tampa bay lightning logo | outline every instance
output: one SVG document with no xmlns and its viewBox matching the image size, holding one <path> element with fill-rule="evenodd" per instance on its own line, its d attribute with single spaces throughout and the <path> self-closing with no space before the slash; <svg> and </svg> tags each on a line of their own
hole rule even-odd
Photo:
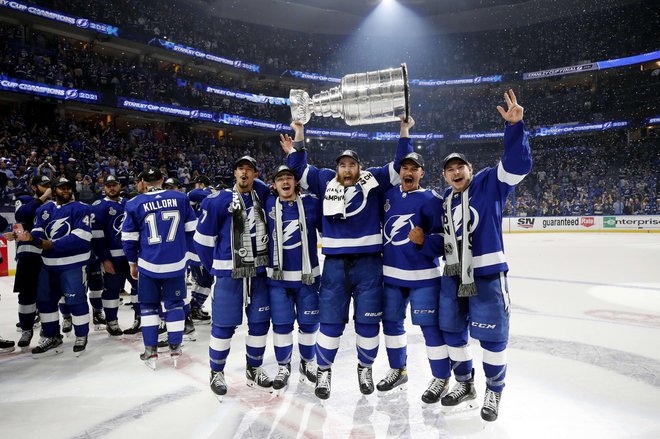
<svg viewBox="0 0 660 439">
<path fill-rule="evenodd" d="M 409 242 L 408 233 L 415 227 L 412 221 L 414 214 L 407 214 L 403 215 L 394 215 L 387 220 L 383 229 L 384 236 L 386 241 L 384 245 L 393 244 L 391 245 L 398 246 L 403 245 Z"/>
<path fill-rule="evenodd" d="M 121 233 L 123 225 L 126 215 L 127 214 L 123 213 L 117 216 L 116 216 L 113 222 L 112 226 L 115 233 L 115 235 L 119 235 Z"/>
<path fill-rule="evenodd" d="M 69 217 L 57 219 L 49 223 L 46 228 L 46 235 L 50 241 L 54 241 L 58 239 L 66 236 L 70 234 L 71 228 L 69 221 Z"/>
<path fill-rule="evenodd" d="M 88 28 L 89 26 L 89 19 L 79 18 L 77 19 L 76 20 L 76 26 L 83 28 Z"/>
<path fill-rule="evenodd" d="M 347 218 L 359 214 L 366 206 L 367 200 L 364 196 L 363 190 L 357 191 L 355 186 L 351 186 L 346 189 L 344 197 L 345 197 L 346 215 Z"/>
<path fill-rule="evenodd" d="M 463 216 L 461 205 L 455 207 L 452 214 L 453 219 L 456 231 L 457 230 L 462 227 Z M 473 222 L 471 230 L 475 230 L 479 223 L 479 215 L 474 207 L 470 206 L 470 210 Z"/>
<path fill-rule="evenodd" d="M 256 237 L 256 224 L 254 214 L 254 209 L 253 207 L 249 207 L 246 211 L 251 237 Z"/>
<path fill-rule="evenodd" d="M 241 67 L 242 62 L 239 60 L 235 60 L 233 63 L 234 67 Z"/>
<path fill-rule="evenodd" d="M 193 118 L 198 118 L 199 116 L 199 111 L 197 110 L 192 110 L 190 113 L 190 117 Z"/>
<path fill-rule="evenodd" d="M 282 246 L 284 250 L 294 249 L 301 246 L 301 241 L 299 238 L 299 224 L 297 220 L 283 221 L 282 234 Z"/>
<path fill-rule="evenodd" d="M 602 129 L 604 130 L 612 128 L 612 122 L 607 122 L 603 124 L 603 128 Z"/>
<path fill-rule="evenodd" d="M 482 82 L 482 78 L 483 77 L 479 76 L 475 78 L 474 81 L 475 84 L 478 84 Z"/>
<path fill-rule="evenodd" d="M 76 99 L 79 95 L 78 90 L 76 89 L 67 89 L 65 93 L 65 99 Z"/>
</svg>

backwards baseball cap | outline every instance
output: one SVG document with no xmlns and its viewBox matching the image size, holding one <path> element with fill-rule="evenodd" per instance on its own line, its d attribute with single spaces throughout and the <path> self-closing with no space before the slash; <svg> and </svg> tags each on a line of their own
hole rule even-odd
<svg viewBox="0 0 660 439">
<path fill-rule="evenodd" d="M 419 154 L 415 152 L 410 152 L 399 162 L 401 166 L 405 160 L 414 162 L 415 164 L 423 169 L 424 167 L 424 162 L 423 157 Z"/>
<path fill-rule="evenodd" d="M 39 175 L 32 177 L 32 178 L 30 182 L 31 185 L 40 186 L 51 186 L 51 182 L 50 178 L 44 175 Z"/>
<path fill-rule="evenodd" d="M 146 182 L 154 182 L 159 180 L 163 178 L 163 177 L 162 173 L 159 168 L 153 167 L 149 167 L 149 168 L 143 171 L 142 174 L 142 179 Z"/>
<path fill-rule="evenodd" d="M 286 165 L 280 165 L 276 170 L 273 176 L 273 180 L 275 180 L 279 175 L 284 173 L 288 173 L 294 176 L 295 179 L 295 174 L 293 170 L 289 167 Z"/>
<path fill-rule="evenodd" d="M 179 180 L 175 178 L 170 177 L 164 181 L 163 186 L 170 187 L 181 187 L 181 184 Z"/>
<path fill-rule="evenodd" d="M 199 175 L 195 180 L 194 182 L 203 184 L 207 186 L 211 185 L 211 181 L 208 176 L 203 175 Z"/>
<path fill-rule="evenodd" d="M 339 162 L 343 157 L 347 157 L 351 158 L 357 162 L 359 165 L 360 163 L 359 155 L 354 151 L 349 149 L 348 150 L 344 150 L 336 159 L 336 163 L 339 164 Z"/>
<path fill-rule="evenodd" d="M 236 160 L 234 164 L 234 170 L 238 168 L 241 164 L 246 163 L 253 167 L 256 172 L 257 170 L 257 164 L 256 160 L 252 157 L 248 155 L 245 155 Z"/>
<path fill-rule="evenodd" d="M 453 160 L 459 160 L 468 165 L 470 165 L 470 163 L 467 159 L 465 155 L 460 153 L 452 153 L 445 157 L 443 161 L 443 170 L 445 169 L 448 163 L 449 162 Z"/>
<path fill-rule="evenodd" d="M 103 184 L 105 185 L 120 184 L 120 183 L 116 176 L 112 175 L 109 175 L 105 177 Z"/>
<path fill-rule="evenodd" d="M 72 188 L 74 187 L 74 183 L 70 180 L 63 176 L 61 176 L 53 180 L 52 185 L 53 188 L 64 186 L 68 186 Z"/>
</svg>

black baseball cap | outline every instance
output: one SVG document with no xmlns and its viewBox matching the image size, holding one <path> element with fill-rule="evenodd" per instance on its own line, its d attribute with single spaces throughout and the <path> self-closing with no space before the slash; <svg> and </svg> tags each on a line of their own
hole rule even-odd
<svg viewBox="0 0 660 439">
<path fill-rule="evenodd" d="M 424 167 L 424 161 L 423 157 L 419 154 L 415 152 L 409 152 L 399 163 L 401 166 L 405 160 L 414 162 L 415 164 L 423 169 Z"/>
<path fill-rule="evenodd" d="M 256 160 L 252 157 L 248 155 L 245 155 L 236 160 L 234 164 L 234 170 L 238 168 L 242 163 L 246 163 L 253 167 L 256 172 L 257 170 L 257 164 Z"/>
<path fill-rule="evenodd" d="M 32 177 L 32 178 L 30 182 L 31 185 L 40 186 L 51 186 L 51 182 L 50 178 L 44 175 L 39 175 Z"/>
<path fill-rule="evenodd" d="M 194 182 L 203 184 L 207 186 L 211 185 L 211 181 L 208 176 L 203 175 L 199 175 L 195 180 Z"/>
<path fill-rule="evenodd" d="M 460 153 L 452 153 L 445 157 L 443 161 L 443 170 L 445 169 L 448 163 L 452 160 L 459 160 L 468 165 L 470 165 L 470 163 L 467 159 L 465 155 Z"/>
<path fill-rule="evenodd" d="M 142 179 L 146 182 L 154 182 L 162 179 L 163 177 L 162 173 L 159 168 L 153 167 L 149 167 L 149 168 L 143 171 L 142 174 Z"/>
<path fill-rule="evenodd" d="M 349 149 L 348 150 L 344 150 L 336 159 L 336 163 L 339 164 L 339 161 L 344 157 L 349 157 L 356 161 L 359 165 L 360 163 L 359 155 L 354 151 Z"/>
<path fill-rule="evenodd" d="M 169 177 L 171 178 L 168 178 L 164 181 L 163 186 L 172 187 L 181 187 L 181 184 L 179 180 L 175 178 Z"/>
<path fill-rule="evenodd" d="M 273 180 L 275 180 L 280 174 L 284 173 L 288 173 L 294 176 L 295 179 L 295 174 L 293 170 L 289 167 L 286 165 L 280 165 L 276 170 L 273 176 Z"/>
<path fill-rule="evenodd" d="M 105 185 L 120 184 L 118 178 L 113 175 L 109 175 L 105 177 L 103 184 Z"/>
<path fill-rule="evenodd" d="M 72 181 L 63 176 L 60 176 L 53 180 L 52 185 L 53 188 L 64 186 L 68 186 L 72 188 L 75 186 L 75 183 Z"/>
</svg>

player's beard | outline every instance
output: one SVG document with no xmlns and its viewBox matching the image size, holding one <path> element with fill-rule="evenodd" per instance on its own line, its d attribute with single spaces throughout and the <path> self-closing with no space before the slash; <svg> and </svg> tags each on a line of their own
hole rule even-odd
<svg viewBox="0 0 660 439">
<path fill-rule="evenodd" d="M 58 205 L 68 204 L 71 200 L 72 202 L 73 194 L 69 192 L 70 193 L 62 194 L 64 195 L 55 194 L 56 201 Z"/>
</svg>

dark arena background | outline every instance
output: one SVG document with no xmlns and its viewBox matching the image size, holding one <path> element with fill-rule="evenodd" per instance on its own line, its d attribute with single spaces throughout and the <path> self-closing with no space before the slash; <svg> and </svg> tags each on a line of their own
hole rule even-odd
<svg viewBox="0 0 660 439">
<path fill-rule="evenodd" d="M 649 0 L 177 0 L 72 0 L 0 1 L 0 212 L 12 226 L 17 196 L 27 193 L 32 176 L 65 176 L 75 181 L 77 200 L 90 204 L 104 197 L 103 179 L 114 174 L 126 195 L 134 191 L 138 173 L 152 165 L 190 190 L 198 176 L 207 176 L 217 190 L 233 186 L 235 159 L 247 154 L 256 158 L 261 180 L 271 183 L 274 170 L 287 159 L 280 147 L 280 134 L 291 134 L 290 89 L 305 89 L 310 96 L 337 86 L 345 75 L 407 65 L 415 151 L 426 159 L 422 186 L 444 193 L 443 158 L 454 150 L 465 154 L 477 170 L 498 164 L 503 150 L 504 122 L 496 109 L 511 88 L 522 106 L 532 152 L 533 169 L 509 196 L 503 214 L 504 243 L 510 267 L 511 317 L 507 384 L 496 423 L 483 423 L 477 410 L 449 414 L 419 400 L 431 377 L 422 333 L 407 320 L 409 385 L 395 396 L 361 395 L 355 377 L 355 334 L 352 324 L 347 325 L 333 371 L 333 396 L 321 405 L 312 388 L 298 382 L 297 359 L 288 391 L 278 397 L 245 386 L 245 323 L 237 329 L 226 371 L 229 392 L 220 404 L 209 390 L 209 325 L 197 325 L 195 342 L 185 342 L 177 369 L 163 359 L 155 372 L 141 365 L 142 338 L 110 339 L 105 331 L 91 331 L 85 356 L 71 354 L 72 338 L 65 337 L 63 355 L 36 360 L 20 349 L 0 354 L 0 435 L 5 438 L 217 438 L 372 438 L 477 438 L 660 438 L 660 151 L 660 2 Z M 313 116 L 305 127 L 309 161 L 318 167 L 335 168 L 335 157 L 348 147 L 360 153 L 363 167 L 380 166 L 393 159 L 399 134 L 398 122 L 349 126 L 340 118 Z M 17 295 L 12 292 L 16 267 L 14 243 L 0 240 L 0 336 L 17 342 Z M 373 379 L 380 379 L 389 368 L 382 339 Z M 474 343 L 478 395 L 484 391 L 479 342 Z M 270 333 L 263 366 L 273 374 L 277 367 Z M 121 304 L 118 321 L 123 330 L 132 324 L 132 309 Z"/>
</svg>

